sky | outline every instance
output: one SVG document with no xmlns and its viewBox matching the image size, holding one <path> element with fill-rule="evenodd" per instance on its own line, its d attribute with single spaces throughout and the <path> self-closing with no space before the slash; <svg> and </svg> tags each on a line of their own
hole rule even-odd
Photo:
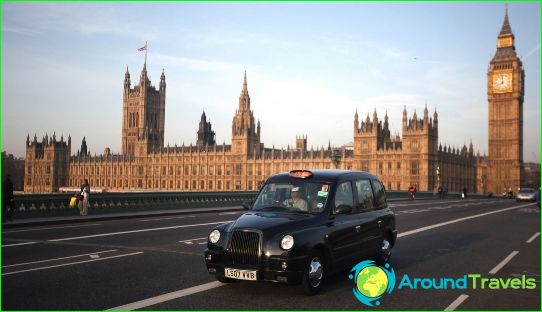
<svg viewBox="0 0 542 312">
<path fill-rule="evenodd" d="M 489 63 L 496 51 L 497 37 L 504 20 L 505 4 L 501 2 L 464 3 L 391 3 L 352 2 L 252 3 L 137 2 L 127 3 L 2 3 L 2 149 L 17 156 L 24 156 L 27 133 L 40 138 L 47 133 L 72 137 L 72 153 L 77 152 L 84 135 L 91 153 L 102 154 L 107 146 L 114 153 L 120 153 L 124 72 L 128 66 L 133 84 L 138 83 L 144 60 L 144 53 L 136 51 L 148 41 L 147 70 L 153 85 L 158 86 L 160 73 L 164 70 L 167 84 L 166 101 L 165 144 L 170 146 L 195 143 L 199 120 L 203 110 L 210 120 L 218 143 L 231 144 L 231 127 L 246 70 L 252 110 L 256 119 L 261 121 L 261 141 L 268 147 L 295 146 L 295 135 L 307 135 L 308 148 L 339 146 L 353 141 L 353 121 L 356 110 L 362 119 L 376 110 L 380 119 L 387 112 L 392 133 L 401 133 L 402 110 L 406 107 L 409 117 L 416 111 L 420 117 L 426 104 L 431 113 L 439 113 L 439 140 L 443 146 L 461 147 L 472 142 L 475 150 L 487 155 L 488 132 L 487 71 Z M 540 3 L 511 2 L 509 6 L 509 18 L 518 55 L 522 58 L 525 74 L 524 121 L 524 160 L 540 162 Z"/>
</svg>

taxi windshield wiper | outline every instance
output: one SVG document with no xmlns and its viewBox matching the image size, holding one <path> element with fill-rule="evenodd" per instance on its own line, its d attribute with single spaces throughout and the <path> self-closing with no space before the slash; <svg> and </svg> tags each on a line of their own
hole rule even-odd
<svg viewBox="0 0 542 312">
<path fill-rule="evenodd" d="M 269 205 L 265 206 L 257 207 L 258 208 L 253 210 L 271 210 L 280 209 L 280 210 L 289 209 L 286 207 L 284 207 L 276 205 Z"/>
</svg>

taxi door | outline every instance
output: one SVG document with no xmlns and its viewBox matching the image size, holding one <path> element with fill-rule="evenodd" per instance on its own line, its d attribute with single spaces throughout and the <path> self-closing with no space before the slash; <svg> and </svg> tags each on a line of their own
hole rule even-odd
<svg viewBox="0 0 542 312">
<path fill-rule="evenodd" d="M 354 200 L 352 186 L 350 181 L 338 183 L 335 191 L 335 195 L 332 201 L 332 211 L 327 225 L 329 233 L 328 240 L 334 261 L 337 267 L 341 267 L 345 265 L 349 265 L 360 256 L 361 246 L 360 234 L 361 226 L 359 215 L 354 207 Z"/>
<path fill-rule="evenodd" d="M 361 246 L 360 253 L 360 257 L 359 261 L 369 259 L 377 254 L 381 239 L 381 230 L 382 222 L 379 218 L 380 214 L 374 195 L 374 187 L 369 179 L 359 179 L 354 181 L 356 207 L 359 211 L 358 216 L 360 220 L 361 227 L 359 233 L 359 238 Z"/>
</svg>

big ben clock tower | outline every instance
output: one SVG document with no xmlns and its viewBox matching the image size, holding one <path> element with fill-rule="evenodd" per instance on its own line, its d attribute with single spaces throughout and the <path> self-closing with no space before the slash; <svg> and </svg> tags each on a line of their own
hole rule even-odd
<svg viewBox="0 0 542 312">
<path fill-rule="evenodd" d="M 497 42 L 497 50 L 489 65 L 487 76 L 488 82 L 488 114 L 489 128 L 488 135 L 489 139 L 488 172 L 488 191 L 498 195 L 509 188 L 516 192 L 520 185 L 523 161 L 523 110 L 524 88 L 524 72 L 522 63 L 516 53 L 513 34 L 508 19 L 508 9 L 506 9 L 504 21 Z"/>
</svg>

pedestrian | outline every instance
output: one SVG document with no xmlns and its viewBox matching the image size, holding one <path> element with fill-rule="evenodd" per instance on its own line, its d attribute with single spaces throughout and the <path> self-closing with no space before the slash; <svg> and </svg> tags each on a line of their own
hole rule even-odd
<svg viewBox="0 0 542 312">
<path fill-rule="evenodd" d="M 413 184 L 411 184 L 408 190 L 409 196 L 413 201 L 415 198 L 415 197 L 417 190 L 416 186 Z"/>
<path fill-rule="evenodd" d="M 467 189 L 468 188 L 464 187 L 462 193 L 462 198 L 466 199 L 467 197 Z"/>
<path fill-rule="evenodd" d="M 443 188 L 444 187 L 440 186 L 438 188 L 438 195 L 441 200 L 443 197 Z"/>
<path fill-rule="evenodd" d="M 538 208 L 540 209 L 541 195 L 541 193 L 540 186 L 537 192 L 536 191 L 535 200 Z"/>
<path fill-rule="evenodd" d="M 81 186 L 81 190 L 80 195 L 82 196 L 82 200 L 80 201 L 80 205 L 79 207 L 81 216 L 86 216 L 88 213 L 89 198 L 90 192 L 90 187 L 89 183 L 87 179 L 83 179 L 85 180 Z"/>
<path fill-rule="evenodd" d="M 444 185 L 443 188 L 443 194 L 445 200 L 446 198 L 448 193 L 448 189 L 446 185 Z"/>
<path fill-rule="evenodd" d="M 12 221 L 12 214 L 15 208 L 14 201 L 13 183 L 10 178 L 10 174 L 6 174 L 4 181 L 2 183 L 2 197 L 1 201 L 2 207 L 2 221 L 3 223 L 7 221 Z"/>
</svg>

